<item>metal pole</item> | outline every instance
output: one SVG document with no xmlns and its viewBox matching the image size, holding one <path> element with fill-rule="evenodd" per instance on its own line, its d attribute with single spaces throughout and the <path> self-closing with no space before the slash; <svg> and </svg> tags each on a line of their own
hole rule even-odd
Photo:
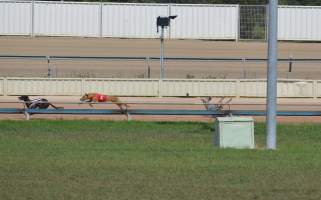
<svg viewBox="0 0 321 200">
<path fill-rule="evenodd" d="M 246 79 L 246 67 L 245 66 L 246 58 L 242 58 L 243 72 L 243 79 Z"/>
<path fill-rule="evenodd" d="M 47 60 L 48 71 L 47 76 L 51 78 L 52 76 L 52 71 L 51 73 L 52 69 L 51 71 L 50 58 L 50 56 L 46 56 Z"/>
<path fill-rule="evenodd" d="M 161 50 L 160 61 L 160 79 L 163 79 L 164 77 L 164 27 L 161 27 L 161 37 L 160 35 L 161 43 L 161 47 L 160 52 Z"/>
<path fill-rule="evenodd" d="M 292 68 L 293 62 L 292 63 L 293 56 L 294 55 L 290 54 L 289 59 L 289 71 L 287 72 L 292 72 Z"/>
<path fill-rule="evenodd" d="M 278 53 L 277 46 L 278 21 L 278 0 L 269 0 L 269 15 L 268 38 L 268 63 L 267 86 L 267 139 L 266 143 L 267 149 L 271 149 L 276 150 L 276 129 L 277 121 L 276 123 L 277 111 L 277 57 Z"/>
<path fill-rule="evenodd" d="M 150 66 L 149 61 L 150 60 L 149 56 L 147 57 L 146 58 L 147 72 L 147 77 L 150 78 L 151 74 Z"/>
</svg>

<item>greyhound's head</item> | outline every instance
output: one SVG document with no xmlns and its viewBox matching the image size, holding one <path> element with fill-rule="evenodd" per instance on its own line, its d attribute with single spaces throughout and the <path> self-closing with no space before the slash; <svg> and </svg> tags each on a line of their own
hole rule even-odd
<svg viewBox="0 0 321 200">
<path fill-rule="evenodd" d="M 80 98 L 80 101 L 86 101 L 84 102 L 88 101 L 91 101 L 92 99 L 92 97 L 93 95 L 86 93 Z"/>
<path fill-rule="evenodd" d="M 26 101 L 30 101 L 29 96 L 25 95 L 21 95 L 23 96 L 18 97 L 19 100 Z"/>
</svg>

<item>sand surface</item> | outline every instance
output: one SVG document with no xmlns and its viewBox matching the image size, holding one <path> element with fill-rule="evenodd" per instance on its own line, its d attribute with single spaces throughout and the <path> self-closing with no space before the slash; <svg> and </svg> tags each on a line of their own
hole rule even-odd
<svg viewBox="0 0 321 200">
<path fill-rule="evenodd" d="M 141 56 L 143 57 L 154 56 L 158 57 L 160 53 L 160 41 L 157 39 L 128 39 L 106 38 L 84 38 L 62 37 L 26 37 L 2 36 L 0 39 L 0 55 L 32 55 L 55 56 Z M 147 61 L 91 61 L 85 60 L 79 61 L 73 61 L 51 61 L 52 75 L 59 77 L 103 77 L 140 78 L 147 77 L 149 65 L 152 78 L 159 78 L 159 61 Z M 221 41 L 197 40 L 165 40 L 165 57 L 205 57 L 228 58 L 265 58 L 267 54 L 267 42 L 247 42 Z M 165 61 L 165 77 L 170 78 L 266 78 L 266 63 L 262 62 L 250 62 L 246 63 L 236 62 L 202 62 L 180 61 Z M 45 77 L 48 73 L 48 66 L 46 60 L 16 60 L 0 59 L 0 76 L 38 76 Z M 307 43 L 279 42 L 279 58 L 287 58 L 291 55 L 295 58 L 320 58 L 321 47 L 321 43 Z M 279 78 L 288 78 L 321 79 L 321 62 L 313 63 L 293 63 L 292 72 L 289 72 L 289 63 L 280 63 L 278 68 Z"/>
<path fill-rule="evenodd" d="M 278 110 L 291 111 L 321 111 L 321 99 L 278 99 Z M 120 97 L 121 101 L 125 102 L 136 103 L 171 103 L 198 104 L 202 103 L 201 98 L 164 98 L 142 97 Z M 109 120 L 126 120 L 128 119 L 126 115 L 65 115 L 60 114 L 46 115 L 42 115 L 32 115 L 30 119 L 68 119 Z M 233 98 L 229 105 L 225 105 L 224 108 L 226 110 L 230 109 L 235 110 L 265 110 L 265 99 L 261 98 L 239 98 L 241 99 Z M 131 120 L 156 121 L 202 121 L 211 122 L 216 119 L 211 116 L 131 116 Z M 57 106 L 61 106 L 67 109 L 91 109 L 90 105 L 76 103 L 79 101 L 78 97 L 65 97 L 67 96 L 53 97 L 51 96 L 46 98 Z M 129 104 L 129 109 L 205 109 L 205 105 L 161 105 L 133 104 Z M 297 123 L 305 122 L 306 123 L 321 123 L 321 116 L 317 116 L 313 117 L 278 117 L 278 122 Z M 0 97 L 0 108 L 23 108 L 23 104 L 18 102 L 18 97 L 10 96 L 8 97 Z M 21 120 L 26 120 L 25 116 L 22 114 L 0 114 L 0 119 Z M 112 104 L 108 104 L 104 105 L 94 105 L 93 109 L 117 109 L 118 107 Z M 256 121 L 265 121 L 265 117 L 254 117 Z M 214 104 L 221 99 L 215 98 L 210 102 Z"/>
</svg>

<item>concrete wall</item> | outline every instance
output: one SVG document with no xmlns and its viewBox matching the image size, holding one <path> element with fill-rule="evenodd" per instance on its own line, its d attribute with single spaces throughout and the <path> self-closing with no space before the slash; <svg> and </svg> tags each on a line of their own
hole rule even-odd
<svg viewBox="0 0 321 200">
<path fill-rule="evenodd" d="M 86 92 L 97 92 L 121 96 L 221 96 L 244 97 L 266 97 L 266 80 L 260 79 L 220 79 L 166 79 L 162 80 L 156 79 L 137 79 L 93 78 L 41 78 L 0 78 L 0 95 L 48 95 L 79 96 Z M 321 80 L 291 80 L 285 79 L 278 81 L 278 97 L 295 98 L 307 97 L 310 98 L 316 98 L 321 97 Z"/>
</svg>

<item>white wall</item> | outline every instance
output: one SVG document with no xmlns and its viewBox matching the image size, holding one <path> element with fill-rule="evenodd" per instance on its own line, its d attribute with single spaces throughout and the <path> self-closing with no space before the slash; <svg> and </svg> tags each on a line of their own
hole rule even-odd
<svg viewBox="0 0 321 200">
<path fill-rule="evenodd" d="M 34 19 L 34 34 L 37 35 L 62 36 L 85 36 L 100 37 L 100 4 L 96 3 L 63 3 L 59 2 L 55 3 L 51 2 L 35 2 Z"/>
<path fill-rule="evenodd" d="M 179 4 L 172 4 L 171 7 L 171 15 L 178 15 L 178 18 L 171 22 L 171 38 L 177 38 L 200 39 L 236 39 L 238 30 L 238 5 L 219 5 Z"/>
<path fill-rule="evenodd" d="M 0 2 L 0 35 L 29 35 L 31 32 L 31 6 L 30 2 L 20 2 L 18 3 L 10 1 L 2 1 L 4 2 Z"/>
<path fill-rule="evenodd" d="M 313 40 L 317 41 L 321 40 L 321 7 L 313 6 L 315 7 L 307 6 L 280 6 L 278 11 L 279 15 L 278 34 L 278 40 Z"/>
<path fill-rule="evenodd" d="M 157 16 L 168 16 L 168 5 L 164 4 L 103 4 L 103 10 L 102 37 L 115 37 L 138 38 L 155 38 L 159 37 L 156 30 L 156 20 Z"/>
<path fill-rule="evenodd" d="M 171 30 L 167 30 L 167 36 L 172 38 L 181 39 L 237 39 L 238 31 L 238 5 L 172 4 L 140 4 L 136 3 L 132 4 L 126 3 L 86 3 L 64 2 L 44 2 L 36 1 L 32 10 L 32 1 L 16 1 L 0 0 L 0 35 L 29 35 L 62 36 L 116 37 L 133 38 L 155 38 L 159 36 L 156 32 L 156 17 L 160 15 L 178 15 L 178 19 L 172 20 Z M 311 6 L 279 6 L 279 29 L 278 36 L 279 40 L 300 40 L 321 41 L 321 7 Z"/>
<path fill-rule="evenodd" d="M 22 3 L 11 1 L 10 3 L 0 0 L 0 22 L 5 25 L 0 26 L 0 35 L 15 35 L 19 34 L 24 35 L 67 36 L 111 37 L 138 38 L 158 38 L 160 34 L 156 32 L 156 18 L 159 16 L 165 16 L 179 14 L 178 18 L 172 21 L 171 34 L 167 28 L 164 36 L 182 39 L 237 39 L 237 6 L 219 5 L 186 5 L 164 4 L 115 3 L 86 3 L 64 2 L 35 2 L 33 13 L 31 1 Z M 32 27 L 32 20 L 34 23 Z"/>
<path fill-rule="evenodd" d="M 19 95 L 23 94 L 28 95 L 56 95 L 79 96 L 82 91 L 82 79 L 71 78 L 67 79 L 55 78 L 15 78 L 11 77 L 13 78 L 8 78 L 4 79 L 7 85 L 6 90 L 8 91 L 3 91 L 8 95 Z"/>
<path fill-rule="evenodd" d="M 4 78 L 0 78 L 0 96 L 3 95 L 4 95 L 4 89 L 5 91 L 4 82 Z"/>
<path fill-rule="evenodd" d="M 266 80 L 260 79 L 220 79 L 165 79 L 161 81 L 158 79 L 128 79 L 106 78 L 40 78 L 0 78 L 0 95 L 20 95 L 24 94 L 29 95 L 56 95 L 79 96 L 85 92 L 99 92 L 112 95 L 125 96 L 187 96 L 187 92 L 189 96 L 217 96 L 252 97 L 266 97 Z M 278 97 L 297 98 L 305 97 L 314 98 L 321 97 L 321 81 L 315 80 L 294 80 L 282 79 L 278 81 Z"/>
<path fill-rule="evenodd" d="M 96 79 L 92 78 L 94 79 L 84 79 L 83 86 L 83 92 L 98 92 L 107 94 L 111 95 L 128 96 L 158 96 L 158 92 L 159 82 L 157 79 Z"/>
</svg>

